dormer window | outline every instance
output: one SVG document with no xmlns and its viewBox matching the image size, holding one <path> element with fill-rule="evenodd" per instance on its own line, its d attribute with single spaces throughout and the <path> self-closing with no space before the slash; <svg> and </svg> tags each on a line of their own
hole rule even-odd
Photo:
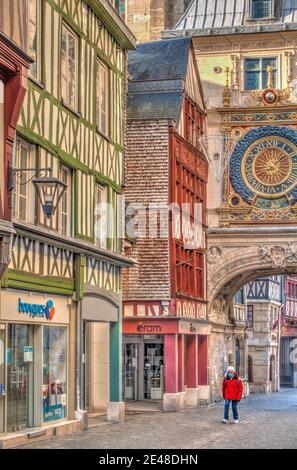
<svg viewBox="0 0 297 470">
<path fill-rule="evenodd" d="M 272 0 L 252 0 L 251 3 L 251 18 L 256 20 L 260 19 L 271 18 L 273 15 L 273 5 L 274 1 Z"/>
</svg>

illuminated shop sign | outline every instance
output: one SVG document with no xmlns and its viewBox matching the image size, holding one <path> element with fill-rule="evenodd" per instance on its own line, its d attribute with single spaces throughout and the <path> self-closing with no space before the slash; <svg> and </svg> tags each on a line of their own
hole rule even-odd
<svg viewBox="0 0 297 470">
<path fill-rule="evenodd" d="M 54 304 L 52 300 L 48 300 L 45 304 L 32 304 L 25 302 L 22 301 L 22 299 L 19 299 L 18 306 L 18 312 L 21 314 L 26 314 L 30 316 L 28 317 L 35 318 L 44 318 L 50 321 L 53 320 L 55 313 L 55 309 Z"/>
</svg>

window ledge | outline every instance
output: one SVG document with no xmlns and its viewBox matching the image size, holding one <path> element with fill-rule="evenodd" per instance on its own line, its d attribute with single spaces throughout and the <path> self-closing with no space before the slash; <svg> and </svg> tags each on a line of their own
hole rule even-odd
<svg viewBox="0 0 297 470">
<path fill-rule="evenodd" d="M 112 143 L 113 142 L 111 137 L 108 135 L 102 132 L 98 127 L 97 125 L 96 128 L 96 132 L 99 134 L 108 141 Z"/>
<path fill-rule="evenodd" d="M 82 116 L 80 112 L 78 111 L 77 111 L 69 105 L 62 99 L 61 98 L 61 102 L 64 108 L 71 112 L 73 114 L 78 118 L 81 118 Z"/>
<path fill-rule="evenodd" d="M 31 81 L 40 88 L 44 90 L 45 88 L 45 87 L 44 83 L 29 74 L 28 77 L 30 81 Z"/>
</svg>

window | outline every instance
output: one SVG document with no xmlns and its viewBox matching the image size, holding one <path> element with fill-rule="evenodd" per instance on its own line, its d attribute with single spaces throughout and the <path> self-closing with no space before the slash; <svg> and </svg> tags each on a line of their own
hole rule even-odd
<svg viewBox="0 0 297 470">
<path fill-rule="evenodd" d="M 66 236 L 72 235 L 71 230 L 71 219 L 72 213 L 71 215 L 72 202 L 71 198 L 72 192 L 72 174 L 71 170 L 65 167 L 61 167 L 61 180 L 68 186 L 60 201 L 58 210 L 60 221 L 59 226 L 62 234 Z"/>
<path fill-rule="evenodd" d="M 202 116 L 199 111 L 196 105 L 194 105 L 189 99 L 185 99 L 185 139 L 189 141 L 194 147 L 198 147 L 199 143 L 199 139 L 201 135 L 202 131 Z"/>
<path fill-rule="evenodd" d="M 252 356 L 249 355 L 248 358 L 248 381 L 249 383 L 253 383 L 253 360 Z"/>
<path fill-rule="evenodd" d="M 69 106 L 73 109 L 77 109 L 77 87 L 78 63 L 77 59 L 78 53 L 78 41 L 76 35 L 69 30 L 64 24 L 62 27 L 61 55 L 61 96 L 64 103 Z"/>
<path fill-rule="evenodd" d="M 39 31 L 40 24 L 40 20 L 39 7 L 40 3 L 39 0 L 29 0 L 28 9 L 28 44 L 29 52 L 30 56 L 34 59 L 34 63 L 30 66 L 30 75 L 38 80 L 40 77 L 39 68 L 40 70 L 40 59 L 39 55 L 40 51 L 40 29 Z"/>
<path fill-rule="evenodd" d="M 272 81 L 273 87 L 278 88 L 278 69 L 277 58 L 273 57 L 274 58 L 249 58 L 245 59 L 245 90 L 259 90 L 263 89 L 268 88 L 269 84 L 269 80 L 268 67 L 272 67 Z"/>
<path fill-rule="evenodd" d="M 247 322 L 248 328 L 253 328 L 254 324 L 254 309 L 253 305 L 248 305 L 247 308 Z"/>
<path fill-rule="evenodd" d="M 268 18 L 272 17 L 272 1 L 270 0 L 252 0 L 252 10 L 251 15 L 253 19 L 259 19 Z"/>
<path fill-rule="evenodd" d="M 27 171 L 22 173 L 18 173 L 15 177 L 15 189 L 14 193 L 13 216 L 17 219 L 26 222 L 34 222 L 34 189 L 32 184 L 28 183 L 29 175 Z M 15 165 L 16 169 L 24 169 L 35 168 L 35 156 L 36 148 L 28 142 L 18 138 L 16 142 L 15 153 Z"/>
<path fill-rule="evenodd" d="M 97 63 L 97 72 L 96 95 L 96 122 L 98 130 L 105 135 L 109 135 L 109 72 L 108 68 L 99 61 Z"/>
<path fill-rule="evenodd" d="M 107 188 L 99 184 L 96 184 L 95 193 L 95 220 L 94 229 L 95 231 L 94 236 L 96 245 L 102 248 L 107 249 Z"/>
</svg>

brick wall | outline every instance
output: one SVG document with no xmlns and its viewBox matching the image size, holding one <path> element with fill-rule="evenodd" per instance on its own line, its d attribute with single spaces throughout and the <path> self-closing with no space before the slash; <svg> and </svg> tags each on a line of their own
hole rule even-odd
<svg viewBox="0 0 297 470">
<path fill-rule="evenodd" d="M 156 121 L 127 121 L 127 139 L 125 193 L 126 203 L 145 204 L 145 209 L 139 212 L 140 218 L 148 215 L 147 208 L 149 204 L 168 204 L 169 186 L 169 133 L 167 120 L 160 120 Z M 150 238 L 148 232 L 130 244 L 127 254 L 136 260 L 138 265 L 123 272 L 123 300 L 166 300 L 170 298 L 170 273 L 168 227 L 168 221 L 166 217 L 166 225 L 162 227 L 165 232 L 156 238 Z M 159 224 L 156 219 L 152 227 L 160 228 Z"/>
</svg>

